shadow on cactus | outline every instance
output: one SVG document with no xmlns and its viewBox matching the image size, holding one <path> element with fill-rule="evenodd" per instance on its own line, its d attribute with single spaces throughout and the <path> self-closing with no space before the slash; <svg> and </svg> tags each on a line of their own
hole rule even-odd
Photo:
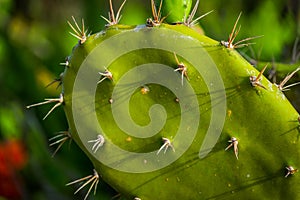
<svg viewBox="0 0 300 200">
<path fill-rule="evenodd" d="M 84 182 L 75 193 L 87 186 L 85 200 L 92 190 L 96 193 L 98 181 L 105 181 L 120 193 L 120 198 L 133 199 L 169 199 L 173 197 L 179 199 L 299 199 L 299 177 L 296 170 L 299 165 L 299 115 L 286 98 L 283 92 L 291 86 L 283 86 L 300 69 L 298 68 L 277 85 L 270 82 L 263 74 L 268 65 L 259 72 L 242 57 L 235 49 L 247 46 L 253 43 L 242 43 L 256 37 L 247 38 L 234 43 L 240 28 L 236 29 L 240 14 L 227 41 L 217 41 L 196 32 L 196 23 L 201 17 L 193 21 L 199 2 L 195 3 L 191 13 L 191 1 L 181 6 L 181 1 L 166 0 L 162 3 L 151 0 L 152 18 L 145 19 L 145 24 L 133 26 L 119 24 L 125 0 L 116 14 L 113 9 L 112 0 L 110 0 L 110 10 L 108 18 L 103 17 L 107 22 L 105 29 L 98 33 L 88 34 L 83 21 L 81 28 L 74 19 L 74 25 L 69 24 L 73 31 L 72 35 L 80 40 L 65 63 L 65 69 L 59 80 L 62 86 L 62 91 L 59 98 L 48 99 L 44 102 L 27 106 L 31 107 L 51 103 L 55 103 L 44 119 L 58 106 L 63 107 L 69 123 L 69 130 L 54 138 L 59 138 L 50 145 L 58 145 L 54 155 L 68 139 L 74 140 L 90 159 L 94 166 L 94 173 L 66 184 L 71 185 Z"/>
</svg>

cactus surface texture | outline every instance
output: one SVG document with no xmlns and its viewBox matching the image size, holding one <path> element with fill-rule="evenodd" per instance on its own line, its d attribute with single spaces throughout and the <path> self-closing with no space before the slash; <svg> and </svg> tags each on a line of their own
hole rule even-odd
<svg viewBox="0 0 300 200">
<path fill-rule="evenodd" d="M 130 26 L 119 24 L 120 10 L 116 13 L 111 8 L 107 26 L 101 32 L 88 35 L 86 30 L 75 22 L 72 26 L 73 34 L 79 41 L 68 58 L 61 78 L 62 90 L 60 97 L 56 99 L 46 99 L 46 103 L 54 103 L 54 107 L 46 116 L 56 107 L 63 107 L 69 124 L 69 131 L 64 133 L 62 143 L 71 138 L 84 151 L 94 165 L 94 171 L 90 168 L 91 175 L 69 183 L 71 185 L 83 181 L 87 181 L 78 190 L 86 186 L 87 196 L 95 189 L 99 181 L 105 181 L 121 194 L 121 198 L 146 200 L 165 199 L 300 199 L 300 178 L 296 168 L 300 166 L 299 125 L 299 115 L 284 95 L 284 84 L 272 84 L 263 74 L 264 70 L 259 71 L 250 64 L 236 51 L 236 47 L 243 47 L 242 41 L 233 43 L 238 32 L 237 21 L 228 41 L 216 41 L 196 31 L 189 14 L 190 10 L 195 13 L 191 7 L 191 1 L 184 1 L 184 5 L 165 0 L 161 5 L 150 1 L 154 16 L 146 20 L 144 25 Z M 170 12 L 170 18 L 163 18 L 173 9 L 177 12 L 182 11 L 179 17 Z"/>
</svg>

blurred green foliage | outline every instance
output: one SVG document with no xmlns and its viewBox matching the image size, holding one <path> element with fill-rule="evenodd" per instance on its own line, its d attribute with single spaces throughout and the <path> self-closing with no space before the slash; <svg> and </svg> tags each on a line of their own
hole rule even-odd
<svg viewBox="0 0 300 200">
<path fill-rule="evenodd" d="M 26 105 L 41 101 L 46 97 L 59 97 L 60 89 L 56 89 L 56 85 L 45 88 L 46 85 L 59 76 L 63 69 L 60 65 L 70 53 L 73 46 L 77 43 L 76 39 L 69 34 L 70 29 L 66 22 L 73 16 L 78 20 L 84 17 L 86 26 L 92 34 L 104 28 L 105 21 L 101 19 L 100 15 L 107 17 L 108 7 L 108 0 L 92 0 L 88 1 L 78 0 L 30 0 L 26 1 L 18 0 L 0 0 L 0 88 L 1 92 L 0 105 L 0 145 L 6 141 L 13 139 L 18 139 L 24 143 L 28 156 L 28 160 L 24 169 L 17 171 L 12 179 L 17 180 L 22 199 L 82 199 L 84 193 L 73 195 L 75 188 L 70 188 L 63 186 L 68 182 L 77 178 L 83 177 L 92 173 L 92 167 L 89 161 L 73 142 L 69 147 L 65 144 L 53 159 L 51 155 L 55 148 L 49 148 L 48 138 L 53 137 L 56 132 L 69 129 L 62 108 L 56 109 L 45 121 L 41 120 L 47 112 L 51 105 L 39 107 L 29 110 L 25 109 Z M 214 12 L 201 20 L 200 24 L 207 35 L 217 40 L 226 40 L 240 11 L 244 11 L 239 23 L 243 26 L 237 40 L 256 35 L 265 35 L 261 38 L 254 41 L 257 43 L 250 48 L 241 49 L 241 53 L 258 60 L 288 63 L 298 61 L 292 59 L 293 55 L 293 46 L 296 38 L 300 36 L 300 3 L 296 0 L 229 0 L 225 1 L 217 0 L 202 0 L 198 10 L 198 16 L 214 9 Z M 121 23 L 130 24 L 145 24 L 146 18 L 151 17 L 150 0 L 128 0 L 123 10 Z M 109 199 L 118 194 L 102 182 L 99 187 L 95 199 Z M 300 89 L 295 87 L 289 96 L 299 109 Z M 114 0 L 114 5 L 117 9 L 122 2 Z M 299 47 L 297 47 L 294 54 L 299 54 Z"/>
</svg>

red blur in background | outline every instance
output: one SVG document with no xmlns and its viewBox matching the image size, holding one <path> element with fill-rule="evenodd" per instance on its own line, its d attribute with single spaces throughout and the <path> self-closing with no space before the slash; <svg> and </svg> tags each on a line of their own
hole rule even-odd
<svg viewBox="0 0 300 200">
<path fill-rule="evenodd" d="M 1 142 L 0 145 L 0 196 L 4 197 L 8 199 L 21 199 L 21 193 L 22 195 L 21 186 L 21 182 L 19 178 L 18 177 L 18 171 L 20 171 L 26 165 L 27 159 L 27 154 L 23 142 L 19 140 L 7 140 L 9 141 Z"/>
</svg>

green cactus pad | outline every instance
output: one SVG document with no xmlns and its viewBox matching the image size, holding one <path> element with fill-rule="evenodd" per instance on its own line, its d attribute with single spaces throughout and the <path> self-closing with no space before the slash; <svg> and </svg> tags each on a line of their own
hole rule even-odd
<svg viewBox="0 0 300 200">
<path fill-rule="evenodd" d="M 250 85 L 250 76 L 257 76 L 259 72 L 240 56 L 236 51 L 222 46 L 219 42 L 202 35 L 183 25 L 162 25 L 156 27 L 136 26 L 131 27 L 114 25 L 99 33 L 92 35 L 82 44 L 78 44 L 74 49 L 64 73 L 63 85 L 64 97 L 64 108 L 72 133 L 72 137 L 90 159 L 101 178 L 127 198 L 154 199 L 300 199 L 299 173 L 291 174 L 286 177 L 288 166 L 300 167 L 299 129 L 298 114 L 278 88 L 263 77 L 261 83 L 264 87 Z M 93 149 L 93 142 L 100 133 L 106 141 Z M 228 142 L 233 136 L 238 140 L 238 160 L 236 157 L 233 143 Z M 165 141 L 163 137 L 169 139 L 172 144 L 158 153 Z M 178 68 L 181 63 L 186 67 L 186 75 Z M 110 72 L 113 77 L 105 76 L 105 72 Z M 232 143 L 232 147 L 225 150 Z"/>
</svg>

